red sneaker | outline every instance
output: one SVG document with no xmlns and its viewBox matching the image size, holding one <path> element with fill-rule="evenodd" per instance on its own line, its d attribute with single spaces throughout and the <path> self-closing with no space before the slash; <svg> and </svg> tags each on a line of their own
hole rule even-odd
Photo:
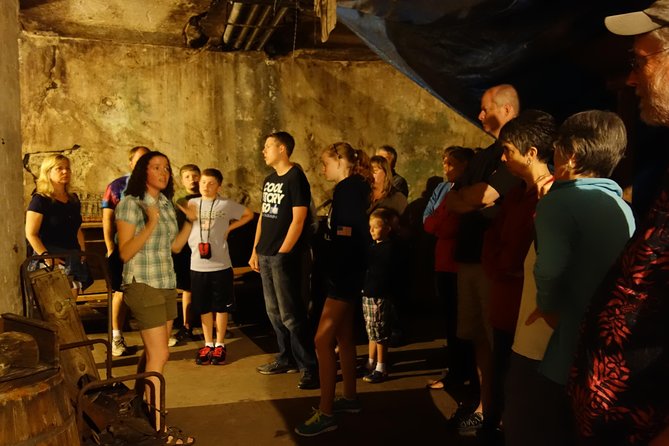
<svg viewBox="0 0 669 446">
<path fill-rule="evenodd" d="M 195 362 L 199 365 L 206 365 L 210 364 L 212 357 L 213 352 L 214 350 L 212 347 L 206 346 L 199 349 Z"/>
<path fill-rule="evenodd" d="M 212 355 L 211 356 L 211 364 L 214 365 L 220 365 L 224 363 L 226 358 L 226 348 L 223 346 L 216 346 L 213 351 Z"/>
</svg>

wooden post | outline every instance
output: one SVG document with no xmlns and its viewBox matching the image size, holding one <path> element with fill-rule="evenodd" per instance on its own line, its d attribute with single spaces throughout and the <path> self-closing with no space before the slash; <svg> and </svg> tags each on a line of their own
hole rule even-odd
<svg viewBox="0 0 669 446">
<path fill-rule="evenodd" d="M 64 344 L 88 339 L 79 316 L 68 279 L 62 270 L 47 271 L 42 269 L 31 273 L 30 280 L 43 319 L 56 325 L 58 330 L 58 344 Z M 89 375 L 94 380 L 99 380 L 99 375 L 89 346 L 66 350 L 61 353 L 61 365 L 64 371 L 66 381 L 72 390 L 79 388 L 78 383 L 82 376 Z"/>
</svg>

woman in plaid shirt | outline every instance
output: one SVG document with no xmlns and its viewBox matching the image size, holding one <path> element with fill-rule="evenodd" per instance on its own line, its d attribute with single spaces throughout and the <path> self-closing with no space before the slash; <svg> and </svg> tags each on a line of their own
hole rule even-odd
<svg viewBox="0 0 669 446">
<path fill-rule="evenodd" d="M 138 366 L 138 371 L 153 371 L 162 373 L 169 356 L 168 341 L 174 319 L 177 315 L 177 303 L 176 278 L 171 255 L 172 251 L 178 252 L 186 242 L 192 225 L 188 221 L 179 233 L 175 211 L 171 201 L 174 191 L 171 167 L 168 158 L 160 152 L 152 151 L 142 156 L 138 161 L 131 175 L 123 198 L 116 209 L 116 219 L 120 256 L 124 263 L 123 284 L 124 299 L 131 310 L 140 327 L 140 332 L 144 346 L 144 352 Z M 174 438 L 182 438 L 183 444 L 191 444 L 193 439 L 185 437 L 175 429 L 171 429 L 166 433 Z M 160 390 L 160 382 L 155 378 L 148 378 L 154 383 L 156 396 Z M 160 426 L 158 412 L 161 407 L 156 407 L 156 426 Z M 150 391 L 147 385 L 146 394 Z"/>
</svg>

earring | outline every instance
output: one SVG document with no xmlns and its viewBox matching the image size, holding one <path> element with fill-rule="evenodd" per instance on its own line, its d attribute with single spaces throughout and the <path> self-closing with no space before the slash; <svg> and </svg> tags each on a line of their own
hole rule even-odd
<svg viewBox="0 0 669 446">
<path fill-rule="evenodd" d="M 532 159 L 530 158 L 528 158 L 526 162 L 527 166 L 530 166 L 532 163 Z"/>
</svg>

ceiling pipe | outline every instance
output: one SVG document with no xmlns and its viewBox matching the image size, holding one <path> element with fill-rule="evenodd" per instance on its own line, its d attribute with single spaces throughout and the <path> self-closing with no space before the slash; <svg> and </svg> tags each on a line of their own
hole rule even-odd
<svg viewBox="0 0 669 446">
<path fill-rule="evenodd" d="M 236 25 L 237 20 L 239 17 L 242 8 L 242 4 L 235 2 L 233 5 L 232 10 L 228 19 L 228 23 L 226 25 L 223 35 L 223 42 L 227 45 L 231 37 L 234 30 L 234 25 Z"/>
<path fill-rule="evenodd" d="M 245 22 L 245 26 L 241 30 L 233 46 L 235 49 L 239 49 L 242 45 L 244 40 L 250 29 L 260 9 L 260 5 L 254 4 L 251 9 L 249 13 L 248 17 Z"/>
<path fill-rule="evenodd" d="M 282 19 L 285 15 L 288 10 L 288 7 L 282 7 L 279 11 L 275 16 L 268 30 L 266 30 L 257 47 L 257 50 L 262 50 L 264 46 L 276 28 L 278 24 Z M 297 24 L 294 25 L 297 26 Z"/>
<path fill-rule="evenodd" d="M 273 8 L 272 6 L 266 6 L 262 13 L 260 18 L 253 32 L 249 38 L 244 48 L 247 51 L 251 49 L 254 40 L 255 40 Z"/>
</svg>

